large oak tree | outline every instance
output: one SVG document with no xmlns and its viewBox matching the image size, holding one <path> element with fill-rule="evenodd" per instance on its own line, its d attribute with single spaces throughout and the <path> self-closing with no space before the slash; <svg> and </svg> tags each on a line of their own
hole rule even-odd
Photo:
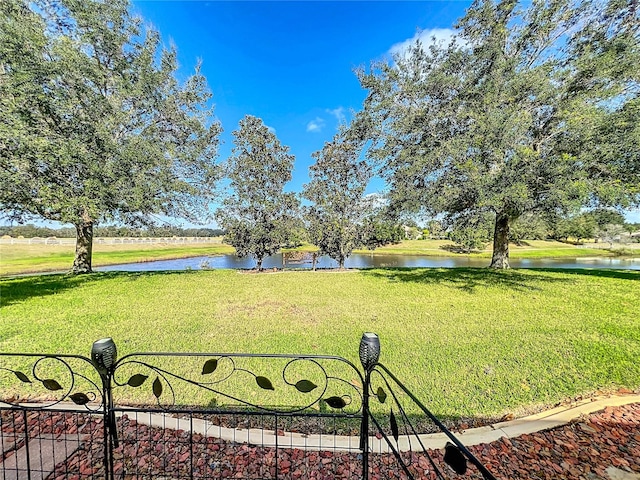
<svg viewBox="0 0 640 480">
<path fill-rule="evenodd" d="M 392 211 L 446 213 L 452 221 L 491 213 L 495 223 L 492 268 L 509 268 L 509 226 L 527 211 L 557 214 L 590 204 L 629 205 L 639 201 L 640 181 L 638 166 L 639 139 L 637 126 L 640 60 L 637 0 L 596 2 L 574 0 L 534 1 L 525 8 L 516 0 L 476 0 L 457 25 L 458 36 L 450 43 L 416 44 L 389 63 L 374 63 L 369 71 L 358 71 L 359 79 L 369 95 L 351 127 L 352 137 L 369 143 L 368 155 L 389 183 Z"/>
<path fill-rule="evenodd" d="M 215 160 L 221 127 L 208 106 L 210 96 L 205 79 L 198 69 L 182 84 L 176 79 L 177 63 L 175 48 L 162 48 L 158 31 L 143 27 L 142 20 L 131 15 L 127 0 L 34 0 L 3 0 L 0 13 L 0 206 L 3 214 L 15 219 L 33 217 L 73 224 L 78 234 L 73 271 L 79 273 L 91 272 L 93 227 L 98 222 L 108 220 L 133 225 L 150 222 L 157 213 L 195 220 L 201 219 L 216 176 Z"/>
</svg>

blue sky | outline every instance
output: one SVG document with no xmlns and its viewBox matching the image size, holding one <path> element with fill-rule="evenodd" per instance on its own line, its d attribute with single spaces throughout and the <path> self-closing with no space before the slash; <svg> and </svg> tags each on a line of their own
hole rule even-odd
<svg viewBox="0 0 640 480">
<path fill-rule="evenodd" d="M 213 97 L 216 117 L 221 121 L 224 131 L 218 161 L 229 157 L 233 143 L 232 132 L 245 114 L 261 117 L 296 157 L 295 169 L 287 190 L 299 191 L 308 180 L 308 168 L 313 162 L 311 155 L 335 134 L 339 123 L 350 118 L 350 110 L 360 110 L 366 92 L 361 88 L 354 72 L 355 68 L 368 65 L 373 61 L 386 59 L 419 36 L 443 38 L 451 34 L 453 25 L 472 1 L 277 1 L 133 0 L 133 11 L 159 31 L 164 44 L 176 44 L 180 66 L 179 76 L 183 79 L 192 73 L 199 59 Z M 628 221 L 640 222 L 640 209 L 627 214 Z M 368 192 L 383 190 L 384 184 L 378 180 L 370 185 Z M 174 224 L 189 226 L 179 220 L 169 220 Z"/>
<path fill-rule="evenodd" d="M 266 125 L 274 129 L 281 142 L 289 147 L 296 158 L 293 180 L 287 186 L 288 190 L 299 191 L 308 180 L 308 168 L 313 162 L 311 154 L 332 138 L 340 122 L 349 121 L 350 111 L 360 109 L 365 94 L 352 70 L 376 60 L 382 60 L 419 36 L 443 38 L 448 35 L 457 19 L 463 16 L 471 1 L 207 1 L 133 0 L 134 11 L 159 30 L 165 44 L 174 43 L 178 50 L 181 78 L 190 74 L 199 59 L 202 63 L 202 70 L 214 95 L 215 113 L 224 128 L 219 160 L 225 159 L 231 152 L 233 138 L 231 133 L 244 115 L 249 114 L 262 118 Z M 368 192 L 381 191 L 385 185 L 379 179 L 369 186 Z M 627 221 L 640 222 L 640 210 L 627 213 Z"/>
<path fill-rule="evenodd" d="M 215 113 L 224 129 L 220 160 L 229 156 L 233 143 L 232 133 L 244 115 L 249 114 L 262 118 L 296 157 L 295 170 L 287 190 L 299 191 L 308 180 L 308 168 L 313 162 L 311 155 L 335 134 L 339 123 L 349 119 L 351 110 L 360 110 L 365 94 L 352 70 L 388 56 L 391 50 L 420 33 L 444 35 L 472 2 L 376 1 L 160 1 L 134 0 L 134 10 L 159 31 L 165 44 L 171 41 L 177 46 L 181 77 L 190 73 L 199 58 L 202 62 L 202 70 L 214 95 Z M 369 192 L 384 188 L 379 180 L 370 186 Z"/>
</svg>

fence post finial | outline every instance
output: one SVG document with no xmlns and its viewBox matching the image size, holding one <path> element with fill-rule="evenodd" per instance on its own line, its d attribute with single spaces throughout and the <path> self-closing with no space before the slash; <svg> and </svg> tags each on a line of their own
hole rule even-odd
<svg viewBox="0 0 640 480">
<path fill-rule="evenodd" d="M 380 342 L 377 334 L 369 332 L 364 332 L 361 340 L 359 350 L 359 357 L 365 372 L 369 372 L 378 362 L 380 354 Z"/>
<path fill-rule="evenodd" d="M 117 349 L 115 343 L 112 338 L 104 338 L 94 342 L 91 351 L 91 358 L 95 367 L 102 376 L 106 376 L 114 368 L 117 358 Z"/>
<path fill-rule="evenodd" d="M 363 401 L 363 413 L 360 434 L 360 448 L 363 453 L 363 480 L 368 480 L 369 446 L 369 416 L 370 378 L 373 368 L 377 365 L 380 354 L 380 342 L 377 334 L 369 332 L 365 332 L 362 336 L 359 348 L 359 357 L 364 370 Z"/>
<path fill-rule="evenodd" d="M 112 392 L 112 378 L 117 359 L 117 350 L 116 345 L 112 338 L 104 338 L 94 342 L 91 351 L 91 359 L 94 366 L 100 375 L 103 383 L 103 409 L 104 423 L 103 425 L 105 438 L 109 438 L 108 444 L 104 450 L 105 480 L 113 480 L 114 474 L 113 449 L 118 447 L 119 444 L 117 434 L 117 430 Z"/>
</svg>

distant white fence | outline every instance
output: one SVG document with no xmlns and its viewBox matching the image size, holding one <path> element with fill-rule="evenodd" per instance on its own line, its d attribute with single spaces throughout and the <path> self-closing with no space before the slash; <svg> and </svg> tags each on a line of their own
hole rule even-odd
<svg viewBox="0 0 640 480">
<path fill-rule="evenodd" d="M 173 244 L 198 244 L 202 243 L 219 244 L 223 243 L 221 237 L 94 237 L 94 244 L 114 245 L 119 244 L 149 244 L 166 245 Z M 27 238 L 23 238 L 1 237 L 0 244 L 7 245 L 75 245 L 76 238 L 61 238 L 53 237 L 43 238 L 39 237 Z"/>
</svg>

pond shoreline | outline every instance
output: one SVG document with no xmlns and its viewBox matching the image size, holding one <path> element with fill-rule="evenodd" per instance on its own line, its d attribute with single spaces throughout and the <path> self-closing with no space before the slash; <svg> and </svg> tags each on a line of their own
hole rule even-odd
<svg viewBox="0 0 640 480">
<path fill-rule="evenodd" d="M 354 254 L 347 259 L 345 270 L 355 270 L 377 268 L 489 268 L 490 259 L 466 256 L 456 257 L 438 257 L 419 255 L 388 255 L 384 254 L 370 255 Z M 256 272 L 253 258 L 240 258 L 234 255 L 214 255 L 212 256 L 193 256 L 170 260 L 161 260 L 150 262 L 135 262 L 95 267 L 95 271 L 169 271 L 226 269 L 249 272 Z M 513 269 L 525 268 L 529 269 L 542 268 L 571 269 L 603 269 L 640 270 L 640 257 L 596 257 L 522 258 L 512 258 L 510 263 Z M 287 262 L 285 257 L 280 253 L 264 259 L 263 272 L 286 271 L 312 271 L 313 263 L 311 259 L 304 261 Z M 324 256 L 318 258 L 315 264 L 317 271 L 338 271 L 338 263 Z"/>
<path fill-rule="evenodd" d="M 347 268 L 424 267 L 435 267 L 454 268 L 458 266 L 484 268 L 489 267 L 491 256 L 490 250 L 474 253 L 454 253 L 443 249 L 408 241 L 401 244 L 384 247 L 373 251 L 359 250 L 353 253 L 352 257 L 373 259 L 369 262 L 359 261 L 356 265 L 347 263 Z M 626 250 L 623 255 L 604 249 L 582 246 L 575 248 L 556 242 L 538 242 L 523 248 L 516 246 L 512 249 L 510 259 L 513 268 L 552 267 L 556 265 L 534 265 L 545 262 L 554 264 L 563 263 L 587 262 L 584 268 L 599 268 L 598 263 L 610 263 L 604 268 L 616 268 L 619 263 L 623 269 L 636 270 L 635 264 L 640 261 L 640 249 L 631 248 Z M 199 249 L 195 251 L 182 251 L 165 257 L 155 258 L 145 255 L 144 249 L 139 252 L 139 258 L 135 255 L 130 255 L 131 259 L 115 258 L 110 260 L 109 255 L 94 255 L 93 269 L 97 271 L 117 269 L 112 267 L 135 265 L 152 265 L 158 262 L 173 262 L 192 259 L 199 262 L 208 261 L 215 263 L 225 256 L 233 255 L 229 252 L 206 252 Z M 0 278 L 10 278 L 26 275 L 70 273 L 71 259 L 67 267 L 59 262 L 54 265 L 44 259 L 44 265 L 40 266 L 35 262 L 21 270 L 20 266 L 5 268 L 6 273 L 0 274 Z M 280 261 L 264 267 L 288 270 L 309 270 L 313 251 L 307 248 L 299 249 L 285 250 L 277 256 L 289 256 L 285 266 Z M 234 261 L 225 266 L 214 265 L 213 268 L 223 268 L 253 270 L 256 264 L 252 259 Z M 318 257 L 325 260 L 318 265 L 319 269 L 326 268 L 333 269 L 338 265 L 328 264 L 327 257 Z M 421 259 L 423 262 L 405 262 L 397 259 Z M 191 263 L 190 269 L 203 269 L 200 265 Z M 183 267 L 171 267 L 163 269 L 182 271 Z M 569 268 L 580 268 L 576 264 Z M 153 268 L 156 272 L 162 268 Z M 145 270 L 139 267 L 137 271 Z M 559 268 L 568 268 L 566 265 Z"/>
</svg>

